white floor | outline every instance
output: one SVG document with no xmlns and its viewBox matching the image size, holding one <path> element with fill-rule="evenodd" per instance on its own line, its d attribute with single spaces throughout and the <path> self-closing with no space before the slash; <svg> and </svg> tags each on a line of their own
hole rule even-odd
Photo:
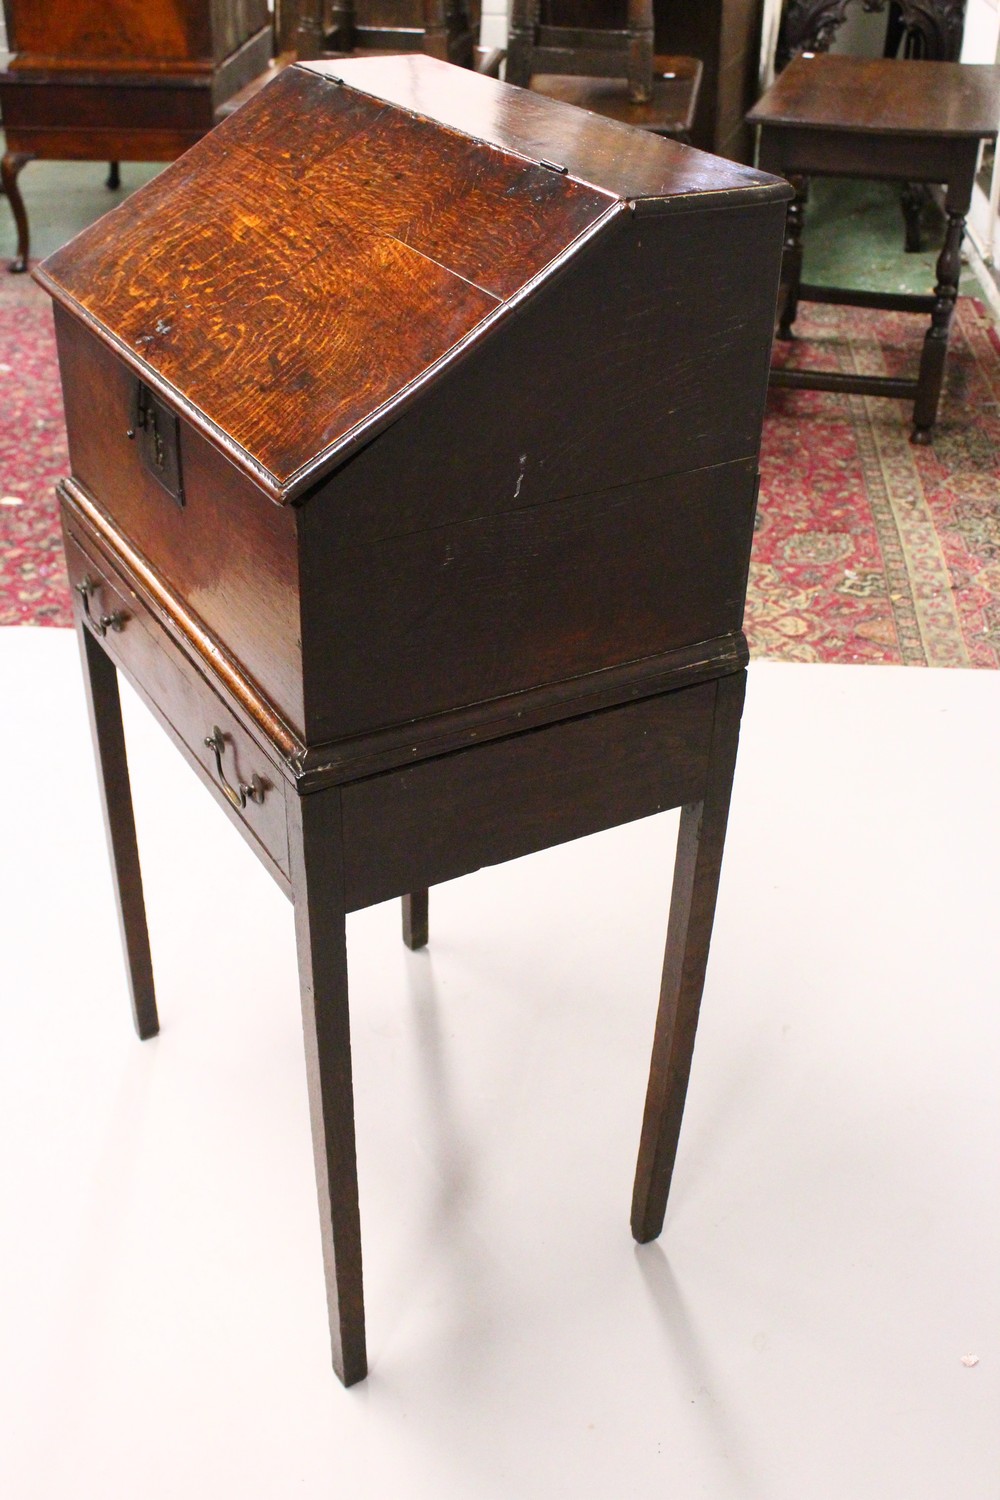
<svg viewBox="0 0 1000 1500">
<path fill-rule="evenodd" d="M 675 819 L 666 815 L 435 890 L 429 955 L 403 950 L 395 905 L 350 919 L 352 999 L 371 1378 L 345 1393 L 329 1370 L 289 906 L 141 708 L 129 704 L 135 790 L 164 1031 L 144 1046 L 131 1033 L 75 651 L 68 632 L 0 631 L 0 701 L 5 704 L 0 1091 L 0 1493 L 14 1500 L 252 1500 L 653 1497 L 657 1500 L 994 1500 L 1000 1493 L 1000 775 L 1000 674 L 757 664 L 753 666 L 723 888 L 677 1174 L 661 1242 L 637 1250 L 628 1233 L 630 1186 L 657 987 Z"/>
</svg>

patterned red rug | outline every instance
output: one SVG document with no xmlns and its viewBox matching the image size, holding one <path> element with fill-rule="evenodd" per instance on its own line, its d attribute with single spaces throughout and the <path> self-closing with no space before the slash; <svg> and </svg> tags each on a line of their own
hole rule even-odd
<svg viewBox="0 0 1000 1500">
<path fill-rule="evenodd" d="M 790 660 L 998 667 L 1000 654 L 1000 337 L 980 302 L 961 298 L 953 332 L 941 418 L 933 448 L 914 448 L 909 442 L 908 406 L 901 402 L 809 392 L 772 391 L 764 437 L 761 496 L 747 611 L 747 632 L 754 655 Z M 52 487 L 68 467 L 49 301 L 29 278 L 0 275 L 0 373 L 6 396 L 0 421 L 0 624 L 70 625 L 71 618 Z M 844 308 L 803 306 L 797 327 L 801 338 L 778 357 L 804 364 L 877 373 L 915 370 L 924 326 L 923 319 Z"/>
<path fill-rule="evenodd" d="M 0 380 L 4 398 L 0 412 L 0 624 L 72 625 L 54 490 L 55 481 L 69 471 L 50 300 L 26 275 L 9 275 L 0 265 Z"/>
<path fill-rule="evenodd" d="M 911 405 L 902 401 L 797 391 L 771 391 L 764 434 L 761 495 L 745 627 L 753 654 L 787 660 L 997 668 L 1000 657 L 1000 336 L 982 303 L 962 297 L 952 328 L 944 394 L 933 447 L 914 447 L 909 441 Z M 875 374 L 916 374 L 925 318 L 814 304 L 800 307 L 796 343 L 779 347 L 777 358 L 790 364 Z"/>
</svg>

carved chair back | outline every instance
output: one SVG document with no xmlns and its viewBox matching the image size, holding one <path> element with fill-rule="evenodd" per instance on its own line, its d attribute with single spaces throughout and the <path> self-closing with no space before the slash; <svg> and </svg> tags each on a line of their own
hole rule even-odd
<svg viewBox="0 0 1000 1500">
<path fill-rule="evenodd" d="M 960 55 L 964 22 L 965 0 L 861 0 L 862 9 L 870 14 L 888 12 L 885 54 L 940 61 L 958 61 Z M 775 60 L 778 71 L 799 51 L 827 51 L 847 18 L 849 6 L 857 0 L 787 0 L 783 12 Z"/>
</svg>

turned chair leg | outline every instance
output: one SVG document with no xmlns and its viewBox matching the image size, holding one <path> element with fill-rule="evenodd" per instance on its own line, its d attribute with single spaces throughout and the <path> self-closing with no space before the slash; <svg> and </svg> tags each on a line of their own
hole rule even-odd
<svg viewBox="0 0 1000 1500">
<path fill-rule="evenodd" d="M 429 939 L 429 893 L 427 888 L 402 896 L 402 930 L 404 943 L 413 951 L 427 946 Z"/>
<path fill-rule="evenodd" d="M 914 407 L 912 441 L 919 445 L 930 445 L 942 388 L 950 327 L 957 297 L 961 263 L 961 247 L 965 225 L 964 213 L 949 208 L 945 241 L 936 266 L 935 303 L 924 342 L 918 378 L 918 388 Z"/>
<path fill-rule="evenodd" d="M 807 178 L 799 176 L 790 179 L 795 189 L 795 196 L 788 206 L 783 250 L 781 280 L 786 295 L 782 305 L 777 336 L 781 341 L 790 341 L 794 338 L 792 327 L 796 319 L 799 299 L 799 290 L 802 278 L 803 252 L 802 236 L 809 185 Z"/>
<path fill-rule="evenodd" d="M 17 255 L 8 265 L 9 272 L 17 274 L 27 272 L 29 256 L 29 227 L 27 213 L 17 180 L 21 171 L 35 157 L 30 153 L 7 152 L 0 162 L 0 182 L 10 203 L 17 231 Z"/>
<path fill-rule="evenodd" d="M 140 1039 L 155 1037 L 159 1028 L 145 910 L 116 669 L 113 662 L 85 627 L 78 626 L 85 685 L 105 824 L 135 1027 Z"/>
<path fill-rule="evenodd" d="M 349 1014 L 345 908 L 340 791 L 334 788 L 304 796 L 290 794 L 288 824 L 307 1078 L 333 1361 L 338 1377 L 348 1386 L 365 1378 L 367 1368 Z"/>
<path fill-rule="evenodd" d="M 719 680 L 715 719 L 704 800 L 682 809 L 662 982 L 632 1204 L 632 1231 L 636 1240 L 645 1244 L 661 1232 L 677 1149 L 713 925 L 745 687 L 745 672 Z"/>
</svg>

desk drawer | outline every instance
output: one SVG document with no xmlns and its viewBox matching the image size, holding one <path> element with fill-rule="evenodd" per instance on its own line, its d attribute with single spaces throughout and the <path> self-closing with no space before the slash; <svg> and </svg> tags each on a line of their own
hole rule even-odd
<svg viewBox="0 0 1000 1500">
<path fill-rule="evenodd" d="M 284 791 L 281 772 L 198 669 L 178 647 L 91 537 L 81 534 L 78 521 L 64 517 L 66 556 L 76 615 L 102 642 L 109 655 L 143 697 L 266 864 L 275 866 L 287 879 L 289 870 Z"/>
</svg>

